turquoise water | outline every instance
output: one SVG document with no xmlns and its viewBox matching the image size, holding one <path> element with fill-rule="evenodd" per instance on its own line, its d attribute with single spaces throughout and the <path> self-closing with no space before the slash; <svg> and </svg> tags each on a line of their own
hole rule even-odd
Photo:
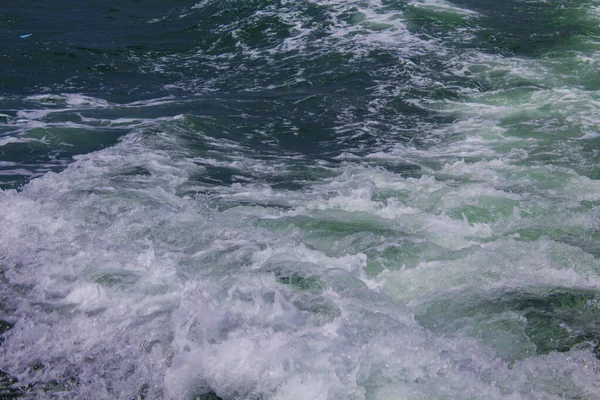
<svg viewBox="0 0 600 400">
<path fill-rule="evenodd" d="M 390 399 L 599 399 L 600 344 L 600 198 L 599 127 L 600 3 L 593 1 L 215 1 L 121 1 L 99 6 L 62 0 L 50 5 L 30 1 L 0 7 L 4 48 L 0 62 L 0 345 L 0 396 L 27 398 L 122 399 Z"/>
</svg>

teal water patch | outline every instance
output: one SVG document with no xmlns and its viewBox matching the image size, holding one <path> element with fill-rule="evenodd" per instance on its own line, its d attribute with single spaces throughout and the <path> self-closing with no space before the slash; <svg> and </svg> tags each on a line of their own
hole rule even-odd
<svg viewBox="0 0 600 400">
<path fill-rule="evenodd" d="M 366 213 L 362 215 L 355 213 L 349 213 L 336 210 L 331 210 L 324 212 L 315 212 L 308 215 L 274 219 L 261 219 L 257 224 L 270 230 L 287 234 L 297 235 L 306 245 L 331 257 L 342 257 L 346 255 L 364 254 L 366 259 L 365 272 L 368 278 L 372 278 L 386 270 L 397 270 L 415 267 L 418 263 L 433 260 L 442 257 L 451 257 L 448 250 L 422 238 L 415 237 L 414 233 L 404 232 L 388 220 Z"/>
<path fill-rule="evenodd" d="M 529 357 L 535 354 L 542 355 L 553 351 L 566 352 L 577 346 L 590 347 L 599 358 L 600 324 L 599 293 L 595 291 L 561 288 L 530 288 L 517 292 L 509 291 L 485 295 L 484 297 L 466 296 L 438 301 L 431 304 L 422 306 L 423 311 L 417 311 L 415 318 L 422 326 L 437 332 L 475 337 L 494 348 L 505 358 L 512 361 Z"/>
<path fill-rule="evenodd" d="M 585 0 L 569 2 L 566 6 L 563 2 L 557 1 L 509 1 L 500 3 L 491 1 L 452 0 L 452 3 L 480 13 L 482 24 L 485 28 L 475 33 L 480 41 L 488 46 L 488 51 L 495 50 L 505 54 L 517 54 L 527 56 L 538 56 L 548 51 L 561 47 L 599 33 L 598 26 L 590 15 L 588 10 L 594 7 L 596 3 Z"/>
<path fill-rule="evenodd" d="M 77 156 L 115 145 L 120 138 L 131 131 L 172 117 L 164 116 L 181 110 L 171 99 L 154 99 L 123 104 L 109 102 L 103 99 L 73 93 L 67 94 L 37 95 L 22 97 L 17 96 L 0 99 L 0 108 L 5 114 L 5 120 L 0 122 L 0 153 L 2 157 L 0 164 L 0 188 L 9 189 L 22 187 L 25 183 L 48 172 L 61 171 L 74 161 Z M 156 113 L 157 106 L 161 108 L 161 113 Z"/>
<path fill-rule="evenodd" d="M 22 187 L 27 181 L 51 171 L 59 171 L 63 169 L 72 161 L 74 156 L 113 145 L 124 132 L 95 132 L 85 128 L 47 128 L 43 129 L 34 129 L 13 140 L 7 140 L 0 148 L 0 154 L 4 160 L 0 166 L 0 188 L 9 189 Z"/>
</svg>

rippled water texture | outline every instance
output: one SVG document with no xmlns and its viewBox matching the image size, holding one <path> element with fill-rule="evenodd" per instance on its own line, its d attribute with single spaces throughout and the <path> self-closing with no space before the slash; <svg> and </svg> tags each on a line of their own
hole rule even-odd
<svg viewBox="0 0 600 400">
<path fill-rule="evenodd" d="M 0 6 L 0 126 L 0 395 L 8 398 L 269 400 L 540 399 L 600 399 L 600 180 L 600 74 L 600 3 L 588 0 L 268 1 L 264 0 L 114 1 L 99 5 L 63 0 L 48 4 L 31 0 Z"/>
</svg>

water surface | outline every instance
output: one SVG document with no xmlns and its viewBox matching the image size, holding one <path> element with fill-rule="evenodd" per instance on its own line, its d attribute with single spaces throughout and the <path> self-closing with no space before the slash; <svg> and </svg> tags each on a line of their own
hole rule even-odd
<svg viewBox="0 0 600 400">
<path fill-rule="evenodd" d="M 115 1 L 101 5 L 62 0 L 49 4 L 30 0 L 1 6 L 0 109 L 0 364 L 3 394 L 27 398 L 212 399 L 590 399 L 599 398 L 600 286 L 599 204 L 600 4 L 594 1 L 334 1 Z"/>
</svg>

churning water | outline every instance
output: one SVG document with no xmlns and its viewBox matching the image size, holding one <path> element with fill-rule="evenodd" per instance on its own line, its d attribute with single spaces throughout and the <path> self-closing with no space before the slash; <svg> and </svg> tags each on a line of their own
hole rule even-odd
<svg viewBox="0 0 600 400">
<path fill-rule="evenodd" d="M 117 0 L 100 2 L 23 0 L 0 5 L 0 310 L 2 393 L 3 398 L 296 400 L 513 399 L 599 399 L 600 395 L 600 5 L 596 0 L 251 0 L 155 1 Z"/>
</svg>

